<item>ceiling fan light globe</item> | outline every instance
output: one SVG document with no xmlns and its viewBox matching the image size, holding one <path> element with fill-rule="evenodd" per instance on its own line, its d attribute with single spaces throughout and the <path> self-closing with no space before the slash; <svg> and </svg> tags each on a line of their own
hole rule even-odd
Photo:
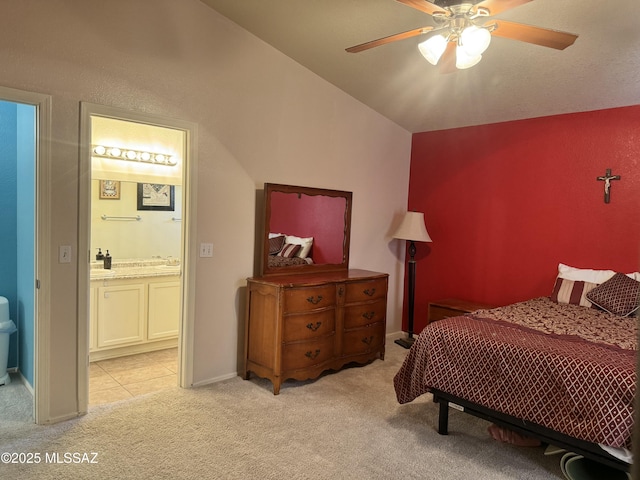
<svg viewBox="0 0 640 480">
<path fill-rule="evenodd" d="M 431 37 L 425 41 L 420 43 L 418 46 L 419 51 L 427 61 L 433 65 L 436 65 L 444 52 L 447 44 L 447 40 L 441 35 L 436 35 Z"/>
<path fill-rule="evenodd" d="M 464 29 L 460 37 L 460 45 L 468 56 L 473 57 L 483 54 L 491 43 L 491 33 L 486 29 L 475 26 L 471 26 Z"/>
<path fill-rule="evenodd" d="M 463 47 L 459 46 L 456 49 L 456 68 L 461 69 L 466 69 L 472 67 L 478 63 L 479 63 L 482 58 L 482 55 L 468 55 Z"/>
</svg>

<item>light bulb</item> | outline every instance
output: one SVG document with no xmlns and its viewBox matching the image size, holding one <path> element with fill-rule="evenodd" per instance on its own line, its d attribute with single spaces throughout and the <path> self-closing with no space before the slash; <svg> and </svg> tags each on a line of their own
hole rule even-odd
<svg viewBox="0 0 640 480">
<path fill-rule="evenodd" d="M 136 151 L 130 150 L 126 152 L 126 158 L 130 160 L 132 160 L 136 159 L 137 155 Z"/>
<path fill-rule="evenodd" d="M 420 52 L 429 63 L 436 65 L 444 52 L 447 44 L 447 40 L 441 35 L 436 35 L 431 37 L 425 41 L 420 43 L 418 46 Z"/>
<path fill-rule="evenodd" d="M 468 55 L 463 47 L 457 45 L 456 52 L 456 67 L 459 69 L 466 69 L 478 64 L 482 57 L 483 56 L 479 54 L 474 56 Z"/>
<path fill-rule="evenodd" d="M 482 54 L 488 47 L 491 41 L 491 33 L 486 29 L 475 26 L 471 26 L 464 29 L 460 37 L 460 46 L 464 49 L 467 56 L 470 57 L 475 57 Z"/>
<path fill-rule="evenodd" d="M 94 153 L 98 155 L 104 155 L 106 152 L 106 148 L 103 146 L 96 146 L 94 149 Z"/>
<path fill-rule="evenodd" d="M 121 155 L 121 151 L 119 148 L 115 147 L 112 148 L 108 150 L 110 151 L 108 152 L 110 156 L 117 157 Z"/>
</svg>

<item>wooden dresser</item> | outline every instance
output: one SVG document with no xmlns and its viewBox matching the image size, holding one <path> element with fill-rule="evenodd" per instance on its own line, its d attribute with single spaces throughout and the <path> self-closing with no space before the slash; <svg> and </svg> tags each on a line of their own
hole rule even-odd
<svg viewBox="0 0 640 480">
<path fill-rule="evenodd" d="M 278 394 L 282 382 L 288 379 L 303 380 L 315 378 L 327 370 L 336 370 L 351 362 L 366 363 L 378 358 L 384 359 L 385 346 L 388 275 L 364 270 L 349 270 L 338 272 L 269 276 L 248 278 L 245 336 L 245 363 L 241 372 L 242 377 L 248 380 L 251 372 L 272 382 L 274 394 Z"/>
</svg>

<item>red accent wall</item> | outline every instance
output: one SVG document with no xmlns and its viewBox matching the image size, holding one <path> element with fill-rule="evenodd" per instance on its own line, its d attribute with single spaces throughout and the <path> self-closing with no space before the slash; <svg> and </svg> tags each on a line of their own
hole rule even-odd
<svg viewBox="0 0 640 480">
<path fill-rule="evenodd" d="M 637 271 L 640 263 L 640 106 L 634 106 L 417 134 L 413 135 L 408 208 L 425 213 L 425 222 L 433 243 L 418 245 L 415 314 L 415 331 L 420 332 L 427 322 L 428 302 L 453 297 L 499 305 L 550 294 L 559 262 L 582 268 L 611 269 L 624 272 Z M 610 204 L 604 204 L 604 182 L 595 180 L 609 168 L 622 179 L 612 183 Z M 406 300 L 404 324 L 406 329 Z"/>
<path fill-rule="evenodd" d="M 314 263 L 323 264 L 327 263 L 338 264 L 343 262 L 344 220 L 346 205 L 346 199 L 339 197 L 300 195 L 291 193 L 273 192 L 271 198 L 271 209 L 270 232 L 279 233 L 301 237 L 314 237 L 311 253 Z"/>
</svg>

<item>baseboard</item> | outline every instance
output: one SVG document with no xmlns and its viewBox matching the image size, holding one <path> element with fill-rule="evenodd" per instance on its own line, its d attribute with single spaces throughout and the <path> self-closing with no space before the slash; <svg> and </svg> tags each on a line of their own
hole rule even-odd
<svg viewBox="0 0 640 480">
<path fill-rule="evenodd" d="M 209 379 L 203 380 L 193 384 L 192 387 L 198 387 L 216 383 L 233 378 L 238 376 L 237 372 L 233 373 L 231 373 L 216 377 Z"/>
<path fill-rule="evenodd" d="M 43 424 L 44 425 L 50 425 L 62 422 L 76 418 L 84 415 L 83 413 L 79 412 L 74 412 L 76 413 L 72 413 L 56 417 L 53 417 L 46 420 Z"/>
<path fill-rule="evenodd" d="M 29 392 L 34 399 L 35 397 L 35 393 L 34 389 L 30 383 L 28 381 L 22 374 L 19 370 L 18 372 L 19 376 L 19 378 L 21 382 Z"/>
</svg>

